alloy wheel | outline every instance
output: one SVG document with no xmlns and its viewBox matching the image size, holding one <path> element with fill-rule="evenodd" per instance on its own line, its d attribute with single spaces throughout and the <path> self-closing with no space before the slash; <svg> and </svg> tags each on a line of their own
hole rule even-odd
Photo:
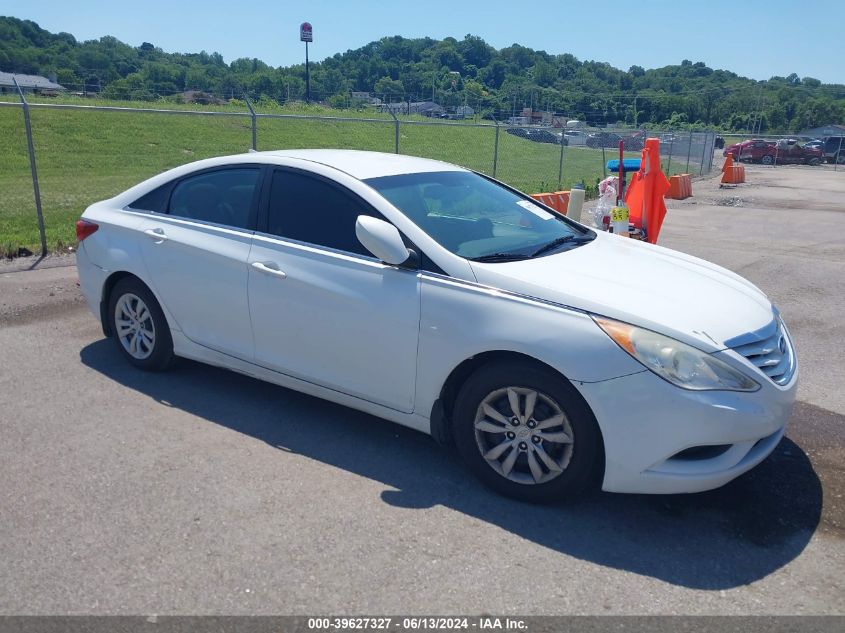
<svg viewBox="0 0 845 633">
<path fill-rule="evenodd" d="M 565 471 L 572 457 L 575 439 L 572 427 L 562 408 L 548 394 L 532 389 L 511 386 L 496 390 L 488 394 L 477 408 L 474 424 L 476 444 L 487 464 L 503 477 L 521 484 L 541 484 L 555 479 Z"/>
<path fill-rule="evenodd" d="M 130 293 L 125 293 L 119 297 L 115 305 L 115 326 L 116 334 L 121 344 L 128 354 L 138 360 L 147 359 L 154 351 L 156 334 L 152 315 L 146 303 L 137 295 Z"/>
</svg>

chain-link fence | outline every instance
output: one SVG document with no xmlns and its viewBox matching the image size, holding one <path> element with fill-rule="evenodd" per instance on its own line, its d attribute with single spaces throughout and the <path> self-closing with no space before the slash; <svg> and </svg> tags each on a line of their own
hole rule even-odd
<svg viewBox="0 0 845 633">
<path fill-rule="evenodd" d="M 706 174 L 713 168 L 715 133 L 619 129 L 567 129 L 536 125 L 513 125 L 492 121 L 458 121 L 372 109 L 357 117 L 281 113 L 277 109 L 255 107 L 247 100 L 219 106 L 151 107 L 15 101 L 0 101 L 0 133 L 7 147 L 0 161 L 0 255 L 12 256 L 20 250 L 63 250 L 75 243 L 74 222 L 88 204 L 114 195 L 140 181 L 169 168 L 198 159 L 247 151 L 304 148 L 344 148 L 406 154 L 446 161 L 485 173 L 529 193 L 565 189 L 582 182 L 590 195 L 607 172 L 607 161 L 618 157 L 620 140 L 625 144 L 625 158 L 639 157 L 645 137 L 658 136 L 661 140 L 661 160 L 667 176 L 675 173 Z"/>
</svg>

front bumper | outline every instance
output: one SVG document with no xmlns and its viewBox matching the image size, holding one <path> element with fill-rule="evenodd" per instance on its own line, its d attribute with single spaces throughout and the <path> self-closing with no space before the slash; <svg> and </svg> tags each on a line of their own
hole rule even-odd
<svg viewBox="0 0 845 633">
<path fill-rule="evenodd" d="M 579 383 L 575 385 L 593 410 L 604 437 L 606 467 L 602 489 L 613 492 L 659 494 L 699 492 L 719 487 L 754 467 L 772 452 L 784 434 L 792 409 L 797 388 L 797 370 L 787 385 L 780 388 L 762 375 L 754 377 L 762 386 L 757 392 L 695 391 L 682 390 L 646 370 L 636 374 L 597 383 Z M 705 459 L 687 459 L 677 455 L 690 448 L 721 446 L 723 452 Z"/>
</svg>

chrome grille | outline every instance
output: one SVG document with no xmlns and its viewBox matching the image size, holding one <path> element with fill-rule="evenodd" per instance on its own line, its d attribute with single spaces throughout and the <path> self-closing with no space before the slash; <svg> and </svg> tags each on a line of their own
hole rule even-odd
<svg viewBox="0 0 845 633">
<path fill-rule="evenodd" d="M 732 347 L 735 351 L 743 356 L 771 379 L 775 383 L 779 385 L 787 384 L 794 374 L 795 366 L 795 356 L 791 340 L 780 318 L 776 318 L 771 324 L 762 330 L 742 338 L 744 339 L 743 343 Z"/>
</svg>

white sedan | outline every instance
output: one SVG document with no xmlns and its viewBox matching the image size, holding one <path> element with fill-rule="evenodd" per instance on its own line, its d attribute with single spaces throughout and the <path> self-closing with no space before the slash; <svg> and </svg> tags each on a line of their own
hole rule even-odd
<svg viewBox="0 0 845 633">
<path fill-rule="evenodd" d="M 86 300 L 127 361 L 141 369 L 162 370 L 177 356 L 220 366 L 368 412 L 432 435 L 438 442 L 454 442 L 471 471 L 494 490 L 524 500 L 545 501 L 568 497 L 596 481 L 607 491 L 646 493 L 695 492 L 720 486 L 755 466 L 770 454 L 783 436 L 796 393 L 797 361 L 786 326 L 766 296 L 750 282 L 720 267 L 674 251 L 595 231 L 558 215 L 523 194 L 485 176 L 447 163 L 399 155 L 335 150 L 304 150 L 254 153 L 203 160 L 158 175 L 113 198 L 90 206 L 77 224 L 79 277 Z"/>
</svg>

